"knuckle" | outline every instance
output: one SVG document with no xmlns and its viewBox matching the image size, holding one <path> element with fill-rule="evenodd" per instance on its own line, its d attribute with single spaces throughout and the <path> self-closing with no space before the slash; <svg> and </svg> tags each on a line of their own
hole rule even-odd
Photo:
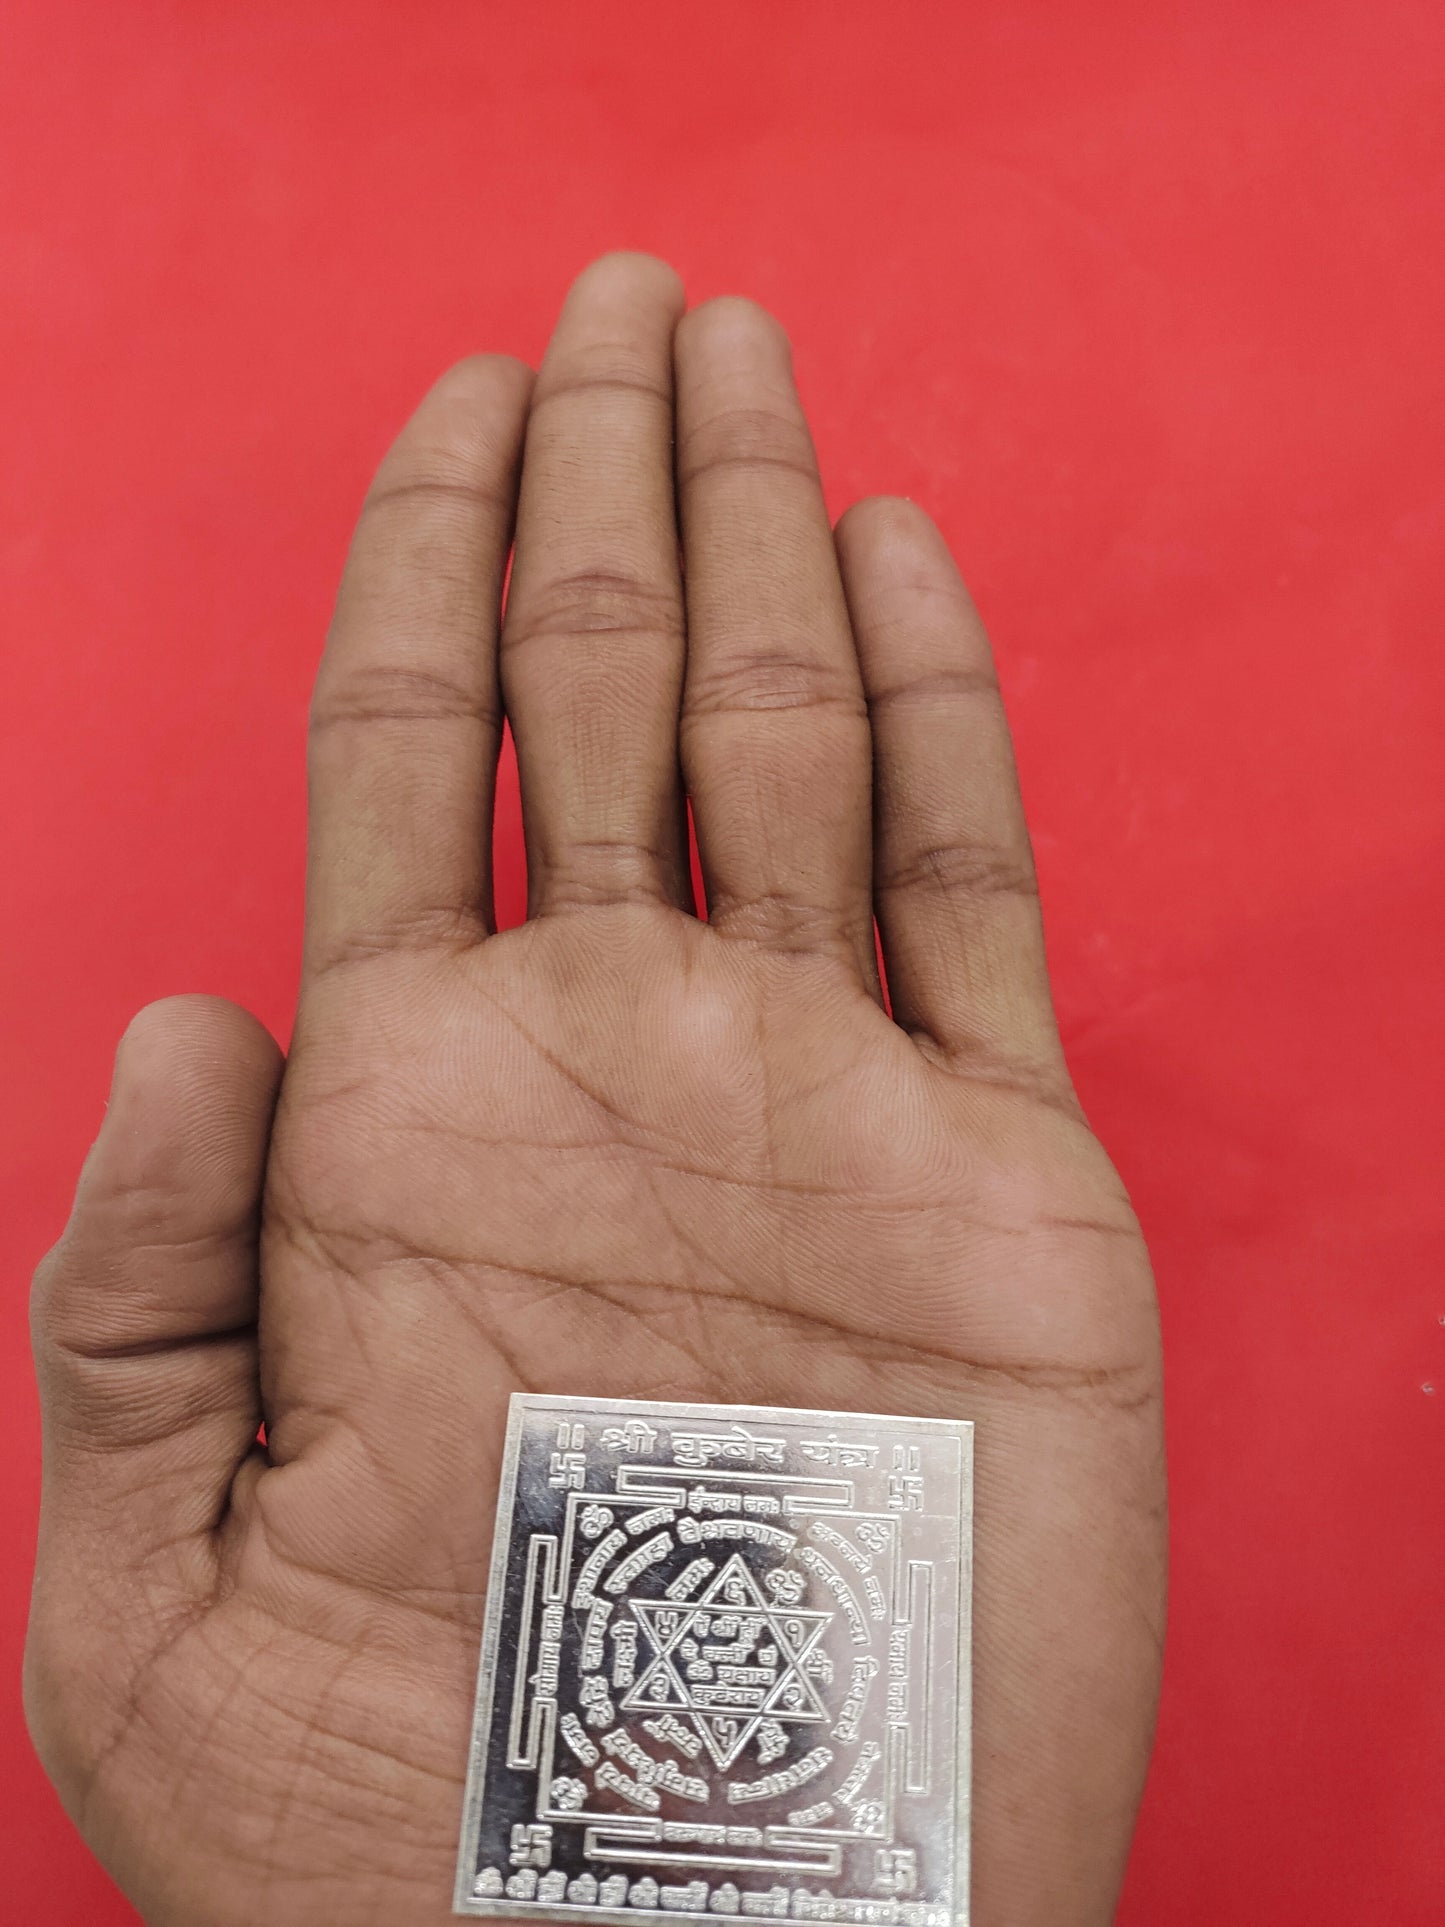
<svg viewBox="0 0 1445 1927">
<path fill-rule="evenodd" d="M 414 905 L 387 918 L 385 922 L 349 930 L 346 935 L 308 957 L 307 974 L 312 984 L 387 957 L 445 958 L 470 949 L 478 942 L 479 930 L 475 909 L 467 905 L 439 903 Z"/>
<path fill-rule="evenodd" d="M 908 852 L 882 870 L 877 887 L 883 892 L 930 891 L 943 896 L 1037 898 L 1038 888 L 1032 860 L 1025 851 L 962 839 L 922 845 Z"/>
<path fill-rule="evenodd" d="M 711 715 L 776 710 L 828 710 L 861 720 L 867 718 L 863 696 L 854 667 L 824 658 L 762 650 L 732 650 L 706 666 L 697 663 L 688 674 L 686 713 L 694 719 Z"/>
<path fill-rule="evenodd" d="M 57 1341 L 57 1300 L 68 1257 L 67 1238 L 63 1236 L 38 1262 L 32 1276 L 29 1304 L 29 1324 L 32 1346 L 37 1358 L 54 1349 Z"/>
<path fill-rule="evenodd" d="M 815 487 L 819 475 L 811 437 L 802 417 L 781 407 L 755 403 L 738 403 L 724 407 L 691 425 L 685 436 L 679 462 L 679 481 L 688 488 L 707 476 L 730 471 L 771 470 L 796 476 Z"/>
<path fill-rule="evenodd" d="M 532 416 L 538 422 L 552 405 L 607 400 L 627 405 L 639 400 L 672 411 L 672 392 L 666 382 L 650 375 L 637 356 L 636 350 L 627 344 L 592 343 L 567 372 L 552 374 L 541 388 L 533 404 Z"/>
<path fill-rule="evenodd" d="M 318 677 L 308 724 L 313 745 L 343 726 L 374 723 L 427 724 L 458 721 L 493 729 L 501 728 L 498 699 L 490 688 L 469 684 L 435 670 L 400 662 L 350 666 L 334 678 Z"/>
<path fill-rule="evenodd" d="M 997 676 L 991 665 L 973 668 L 944 668 L 922 671 L 892 683 L 869 689 L 869 706 L 874 715 L 891 708 L 916 705 L 928 707 L 953 701 L 1000 700 L 1001 692 Z M 901 613 L 897 627 L 904 627 Z"/>
<path fill-rule="evenodd" d="M 569 844 L 545 862 L 537 909 L 550 915 L 568 911 L 628 906 L 667 911 L 673 908 L 666 888 L 663 852 L 649 845 L 592 841 Z"/>
<path fill-rule="evenodd" d="M 520 452 L 521 432 L 532 383 L 531 370 L 508 356 L 479 356 L 457 364 L 438 380 L 383 460 L 361 507 L 360 527 L 393 512 L 417 520 L 477 522 L 478 517 L 511 519 L 513 473 Z"/>
<path fill-rule="evenodd" d="M 151 1260 L 186 1250 L 192 1242 L 151 1235 L 135 1242 L 98 1243 L 80 1253 L 61 1246 L 43 1262 L 31 1290 L 30 1335 L 37 1371 L 49 1389 L 88 1377 L 96 1363 L 120 1356 L 133 1347 L 151 1327 L 154 1314 L 162 1309 L 155 1290 L 137 1276 L 138 1269 L 148 1274 L 149 1263 L 138 1268 L 134 1259 Z"/>
<path fill-rule="evenodd" d="M 470 530 L 479 518 L 511 517 L 511 493 L 469 465 L 467 451 L 459 450 L 449 457 L 444 450 L 431 448 L 420 461 L 390 461 L 384 465 L 362 503 L 357 526 L 359 534 L 369 534 L 376 522 L 397 518 L 419 533 L 429 526 Z"/>
<path fill-rule="evenodd" d="M 851 951 L 859 936 L 855 923 L 835 904 L 804 899 L 783 891 L 763 891 L 740 896 L 715 892 L 708 910 L 709 922 L 720 934 L 783 952 L 804 952 L 811 954 L 831 949 Z"/>
<path fill-rule="evenodd" d="M 683 637 L 684 620 L 679 593 L 672 585 L 651 581 L 636 571 L 598 567 L 566 571 L 522 592 L 509 609 L 502 640 L 502 648 L 508 652 L 546 638 L 588 635 L 629 634 L 659 635 L 676 642 Z"/>
</svg>

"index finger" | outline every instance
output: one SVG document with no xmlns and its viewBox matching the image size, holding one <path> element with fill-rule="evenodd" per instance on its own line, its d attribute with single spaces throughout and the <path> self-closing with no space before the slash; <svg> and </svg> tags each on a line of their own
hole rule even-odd
<svg viewBox="0 0 1445 1927">
<path fill-rule="evenodd" d="M 306 955 L 308 972 L 398 946 L 475 939 L 491 930 L 490 855 L 493 793 L 501 724 L 496 655 L 501 589 L 514 518 L 520 453 L 532 378 L 524 363 L 486 355 L 460 364 L 436 383 L 384 460 L 362 508 L 315 688 L 308 757 L 310 793 Z"/>
</svg>

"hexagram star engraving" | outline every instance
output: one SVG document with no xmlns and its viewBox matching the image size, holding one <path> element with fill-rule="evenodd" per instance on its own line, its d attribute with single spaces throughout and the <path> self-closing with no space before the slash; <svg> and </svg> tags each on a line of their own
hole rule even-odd
<svg viewBox="0 0 1445 1927">
<path fill-rule="evenodd" d="M 824 1721 L 830 1717 L 803 1665 L 834 1616 L 832 1612 L 771 1605 L 764 1600 L 744 1559 L 735 1552 L 695 1601 L 631 1598 L 626 1601 L 654 1655 L 621 1702 L 622 1710 L 687 1712 L 719 1769 L 731 1767 L 765 1718 L 782 1722 Z"/>
</svg>

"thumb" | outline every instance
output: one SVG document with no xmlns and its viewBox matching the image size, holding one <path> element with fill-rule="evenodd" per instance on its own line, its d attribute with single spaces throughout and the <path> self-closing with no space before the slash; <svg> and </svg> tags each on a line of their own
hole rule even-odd
<svg viewBox="0 0 1445 1927">
<path fill-rule="evenodd" d="M 204 1597 L 216 1578 L 214 1529 L 224 1515 L 236 1470 L 254 1446 L 260 1420 L 256 1342 L 258 1225 L 270 1126 L 283 1061 L 278 1047 L 256 1019 L 222 1000 L 184 996 L 154 1004 L 137 1015 L 119 1045 L 107 1117 L 82 1172 L 70 1223 L 36 1274 L 31 1316 L 45 1437 L 42 1517 L 32 1629 L 32 1662 L 66 1646 L 66 1625 L 104 1613 Z"/>
</svg>

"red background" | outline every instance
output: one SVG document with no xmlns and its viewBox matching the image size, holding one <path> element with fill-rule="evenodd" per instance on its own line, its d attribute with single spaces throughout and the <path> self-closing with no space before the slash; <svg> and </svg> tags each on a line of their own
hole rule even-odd
<svg viewBox="0 0 1445 1927">
<path fill-rule="evenodd" d="M 296 974 L 302 879 L 304 705 L 349 525 L 371 464 L 434 372 L 478 346 L 539 354 L 567 277 L 595 252 L 621 243 L 666 253 L 700 296 L 737 288 L 769 302 L 791 328 L 835 507 L 877 488 L 921 497 L 953 539 L 998 641 L 1041 865 L 1063 1026 L 1085 1102 L 1131 1184 L 1157 1259 L 1167 1335 L 1175 1515 L 1173 1619 L 1161 1737 L 1123 1917 L 1127 1923 L 1422 1926 L 1445 1919 L 1445 1283 L 1441 1279 L 1442 549 L 1445 545 L 1445 11 L 1438 4 L 989 0 L 953 5 L 310 4 L 301 0 L 172 5 L 51 0 L 5 7 L 0 196 L 5 823 L 3 1365 L 11 1469 L 4 1486 L 0 1914 L 39 1927 L 132 1919 L 70 1830 L 19 1738 L 18 1669 L 38 1469 L 22 1300 L 100 1113 L 114 1037 L 142 1001 L 191 988 L 237 997 L 285 1036 Z M 520 906 L 515 795 L 503 799 L 503 908 Z"/>
</svg>

